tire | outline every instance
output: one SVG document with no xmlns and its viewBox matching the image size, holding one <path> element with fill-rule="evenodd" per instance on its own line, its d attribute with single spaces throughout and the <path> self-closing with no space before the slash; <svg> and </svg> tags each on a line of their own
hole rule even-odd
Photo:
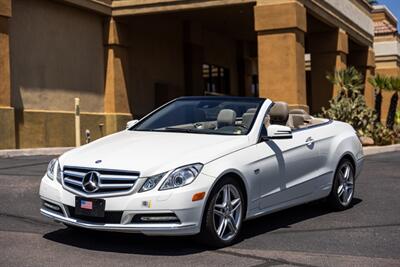
<svg viewBox="0 0 400 267">
<path fill-rule="evenodd" d="M 355 176 L 354 167 L 351 161 L 347 159 L 342 159 L 338 165 L 337 169 L 336 169 L 331 192 L 327 199 L 330 206 L 333 210 L 340 211 L 345 210 L 351 207 L 352 205 L 355 189 Z"/>
<path fill-rule="evenodd" d="M 234 244 L 238 239 L 242 227 L 244 214 L 246 210 L 245 201 L 241 187 L 235 179 L 227 177 L 218 182 L 211 192 L 205 210 L 202 223 L 202 229 L 200 235 L 200 240 L 205 244 L 212 247 L 219 248 Z"/>
</svg>

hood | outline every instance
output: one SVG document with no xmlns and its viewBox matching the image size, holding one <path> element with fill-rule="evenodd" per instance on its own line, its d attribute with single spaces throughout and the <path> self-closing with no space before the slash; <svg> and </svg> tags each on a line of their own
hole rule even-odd
<svg viewBox="0 0 400 267">
<path fill-rule="evenodd" d="M 237 136 L 187 133 L 155 132 L 128 131 L 126 130 L 100 139 L 91 143 L 72 150 L 59 157 L 61 166 L 72 166 L 81 167 L 136 171 L 140 172 L 140 176 L 144 177 L 168 171 L 181 166 L 194 163 L 201 163 L 205 164 L 213 160 L 248 146 L 248 140 L 247 136 Z M 102 162 L 96 164 L 99 159 Z"/>
</svg>

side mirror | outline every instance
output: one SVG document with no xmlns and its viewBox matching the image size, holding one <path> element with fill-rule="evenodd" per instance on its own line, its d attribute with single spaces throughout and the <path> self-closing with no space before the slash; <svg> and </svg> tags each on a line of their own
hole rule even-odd
<svg viewBox="0 0 400 267">
<path fill-rule="evenodd" d="M 137 120 L 132 120 L 127 122 L 126 127 L 126 129 L 128 129 L 134 126 L 139 120 L 135 119 Z"/>
<path fill-rule="evenodd" d="M 269 125 L 267 129 L 267 138 L 270 139 L 291 139 L 292 137 L 292 131 L 290 127 L 279 125 Z"/>
</svg>

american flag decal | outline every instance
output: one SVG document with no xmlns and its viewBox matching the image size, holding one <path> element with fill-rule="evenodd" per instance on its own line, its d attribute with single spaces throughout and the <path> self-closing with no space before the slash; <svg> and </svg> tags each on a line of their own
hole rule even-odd
<svg viewBox="0 0 400 267">
<path fill-rule="evenodd" d="M 80 206 L 82 209 L 86 209 L 91 210 L 93 209 L 93 205 L 92 201 L 88 201 L 82 200 L 80 202 Z"/>
</svg>

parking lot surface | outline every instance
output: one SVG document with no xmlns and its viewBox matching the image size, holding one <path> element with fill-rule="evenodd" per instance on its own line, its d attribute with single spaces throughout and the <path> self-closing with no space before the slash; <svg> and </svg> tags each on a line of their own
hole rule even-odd
<svg viewBox="0 0 400 267">
<path fill-rule="evenodd" d="M 39 212 L 40 204 L 38 193 L 40 180 L 51 158 L 42 156 L 0 159 L 0 266 L 209 266 L 213 265 L 226 266 L 400 266 L 400 152 L 367 156 L 363 172 L 357 181 L 354 207 L 343 212 L 332 212 L 321 202 L 311 203 L 249 221 L 244 224 L 242 240 L 234 246 L 218 250 L 211 250 L 197 243 L 191 237 L 147 237 L 143 235 L 88 231 L 70 231 L 64 226 L 42 217 Z"/>
</svg>

